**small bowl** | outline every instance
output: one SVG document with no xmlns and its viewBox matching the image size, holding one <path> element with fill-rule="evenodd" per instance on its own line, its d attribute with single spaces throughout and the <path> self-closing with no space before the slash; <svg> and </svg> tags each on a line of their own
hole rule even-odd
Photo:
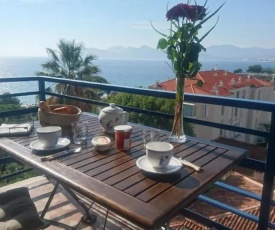
<svg viewBox="0 0 275 230">
<path fill-rule="evenodd" d="M 106 136 L 97 136 L 92 139 L 92 143 L 94 146 L 96 150 L 103 152 L 103 151 L 107 151 L 109 149 L 111 142 L 111 140 Z"/>
</svg>

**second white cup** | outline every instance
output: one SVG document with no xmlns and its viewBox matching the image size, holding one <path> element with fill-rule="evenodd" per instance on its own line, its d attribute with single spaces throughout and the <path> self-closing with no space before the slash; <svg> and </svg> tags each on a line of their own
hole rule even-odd
<svg viewBox="0 0 275 230">
<path fill-rule="evenodd" d="M 169 163 L 173 155 L 173 145 L 167 142 L 162 142 L 156 141 L 158 142 L 150 142 L 146 144 L 146 152 L 147 158 L 152 167 L 157 168 L 165 168 Z"/>
<path fill-rule="evenodd" d="M 61 137 L 61 127 L 57 126 L 46 126 L 48 127 L 43 127 L 37 128 L 37 133 L 38 139 L 42 146 L 43 146 L 46 148 L 48 148 L 56 146 L 60 137 Z"/>
</svg>

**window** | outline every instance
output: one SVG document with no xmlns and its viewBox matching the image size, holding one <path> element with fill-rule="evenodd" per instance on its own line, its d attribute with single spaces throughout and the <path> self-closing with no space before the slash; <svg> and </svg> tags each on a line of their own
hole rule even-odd
<svg viewBox="0 0 275 230">
<path fill-rule="evenodd" d="M 241 133 L 234 131 L 232 131 L 231 134 L 231 138 L 238 138 L 241 134 Z M 241 125 L 238 123 L 235 124 L 233 124 L 233 126 L 238 127 Z"/>
<path fill-rule="evenodd" d="M 258 100 L 262 99 L 261 98 L 261 92 L 259 88 L 258 95 Z"/>
<path fill-rule="evenodd" d="M 222 106 L 221 109 L 221 115 L 224 115 L 224 106 Z"/>
<path fill-rule="evenodd" d="M 193 104 L 189 103 L 185 103 L 183 104 L 184 108 L 184 116 L 191 117 L 195 117 L 196 115 L 196 106 Z"/>
<path fill-rule="evenodd" d="M 201 116 L 203 117 L 207 117 L 208 115 L 208 106 L 206 105 L 202 105 L 201 110 Z"/>
<path fill-rule="evenodd" d="M 246 95 L 246 90 L 244 90 L 243 93 L 242 98 L 244 99 Z"/>
</svg>

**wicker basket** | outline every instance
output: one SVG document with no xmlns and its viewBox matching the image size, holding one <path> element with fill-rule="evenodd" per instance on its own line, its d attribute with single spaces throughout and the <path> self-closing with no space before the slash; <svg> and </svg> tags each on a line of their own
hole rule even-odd
<svg viewBox="0 0 275 230">
<path fill-rule="evenodd" d="M 62 136 L 71 136 L 71 123 L 79 120 L 81 112 L 81 109 L 75 106 L 58 104 L 60 105 L 49 105 L 51 111 L 56 108 L 62 107 L 65 106 L 71 107 L 72 114 L 63 114 L 50 112 L 42 111 L 39 107 L 38 111 L 38 115 L 41 127 L 42 126 L 60 126 L 62 129 Z"/>
</svg>

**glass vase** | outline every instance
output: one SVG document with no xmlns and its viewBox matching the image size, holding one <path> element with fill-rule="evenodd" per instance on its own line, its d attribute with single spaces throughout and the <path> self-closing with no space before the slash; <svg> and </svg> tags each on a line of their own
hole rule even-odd
<svg viewBox="0 0 275 230">
<path fill-rule="evenodd" d="M 177 77 L 176 80 L 176 89 L 175 108 L 175 112 L 174 116 L 173 125 L 171 133 L 169 137 L 169 141 L 171 142 L 182 143 L 186 142 L 186 137 L 184 133 L 183 124 L 183 108 L 184 94 L 185 78 L 183 77 Z"/>
</svg>

